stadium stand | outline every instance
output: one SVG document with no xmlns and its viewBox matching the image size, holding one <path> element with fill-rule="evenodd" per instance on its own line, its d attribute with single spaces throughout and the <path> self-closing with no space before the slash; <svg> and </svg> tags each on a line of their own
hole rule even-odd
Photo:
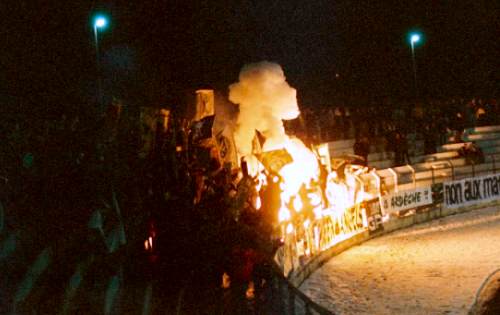
<svg viewBox="0 0 500 315">
<path fill-rule="evenodd" d="M 376 187 L 380 186 L 381 191 L 404 190 L 419 186 L 423 186 L 450 180 L 482 175 L 493 172 L 500 171 L 500 126 L 483 126 L 479 127 L 466 129 L 462 136 L 462 142 L 455 143 L 455 136 L 448 136 L 448 143 L 436 147 L 436 153 L 424 155 L 422 149 L 423 141 L 418 139 L 413 135 L 408 136 L 411 165 L 394 166 L 394 152 L 384 150 L 381 139 L 376 139 L 370 149 L 368 157 L 368 165 L 373 169 L 370 174 L 363 175 L 365 182 L 370 183 L 366 186 Z M 328 143 L 329 152 L 331 157 L 335 158 L 353 154 L 354 139 L 348 139 Z M 483 159 L 478 163 L 464 155 L 464 147 L 473 144 L 481 149 Z"/>
</svg>

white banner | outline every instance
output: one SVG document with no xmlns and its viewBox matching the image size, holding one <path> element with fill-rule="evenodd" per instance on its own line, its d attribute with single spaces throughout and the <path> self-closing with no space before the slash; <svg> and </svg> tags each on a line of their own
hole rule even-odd
<svg viewBox="0 0 500 315">
<path fill-rule="evenodd" d="M 382 197 L 382 201 L 381 206 L 384 214 L 391 213 L 414 208 L 425 205 L 432 204 L 432 194 L 431 187 L 421 187 L 411 190 L 407 190 L 389 194 Z"/>
<path fill-rule="evenodd" d="M 471 205 L 478 203 L 496 200 L 500 200 L 500 173 L 495 174 L 447 182 L 443 182 L 444 204 L 446 208 L 454 208 Z"/>
</svg>

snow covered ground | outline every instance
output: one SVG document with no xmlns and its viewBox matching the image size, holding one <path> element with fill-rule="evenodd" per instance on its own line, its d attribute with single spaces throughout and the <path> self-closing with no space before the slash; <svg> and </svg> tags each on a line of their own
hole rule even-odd
<svg viewBox="0 0 500 315">
<path fill-rule="evenodd" d="M 418 225 L 371 240 L 361 245 L 350 249 L 333 258 L 303 283 L 300 289 L 316 302 L 338 314 L 405 314 L 466 314 L 475 297 L 477 290 L 488 275 L 500 266 L 500 207 L 496 206 L 448 217 Z"/>
</svg>

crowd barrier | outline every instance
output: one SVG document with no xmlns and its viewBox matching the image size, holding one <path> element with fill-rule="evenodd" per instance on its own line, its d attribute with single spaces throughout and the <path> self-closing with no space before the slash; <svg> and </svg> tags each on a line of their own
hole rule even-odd
<svg viewBox="0 0 500 315">
<path fill-rule="evenodd" d="M 282 273 L 280 269 L 275 264 L 271 286 L 271 291 L 269 295 L 269 304 L 271 307 L 266 310 L 265 314 L 296 315 L 335 315 L 333 313 L 322 306 L 314 302 L 289 281 Z"/>
<path fill-rule="evenodd" d="M 297 287 L 312 273 L 332 257 L 351 247 L 387 233 L 446 216 L 494 205 L 500 205 L 500 172 L 490 172 L 490 174 L 458 179 L 450 179 L 440 183 L 431 184 L 424 187 L 416 187 L 409 189 L 394 191 L 379 196 L 360 205 L 359 207 L 367 222 L 364 226 L 351 232 L 343 237 L 337 238 L 335 242 L 330 242 L 329 246 L 322 249 L 305 257 L 295 257 L 289 260 L 292 266 L 286 275 L 291 284 Z M 283 252 L 289 255 L 297 254 L 296 249 Z M 282 258 L 277 262 L 284 271 L 282 262 L 286 260 Z M 290 248 L 291 244 L 285 244 Z"/>
<path fill-rule="evenodd" d="M 464 143 L 442 145 L 435 154 L 414 156 L 413 164 L 379 170 L 374 170 L 357 178 L 363 187 L 362 191 L 374 197 L 347 209 L 342 215 L 334 212 L 317 218 L 302 228 L 298 223 L 293 232 L 285 234 L 284 245 L 275 258 L 280 276 L 285 275 L 280 281 L 285 281 L 288 294 L 280 295 L 283 314 L 310 314 L 314 313 L 323 314 L 333 314 L 312 301 L 296 289 L 316 270 L 334 256 L 354 246 L 376 237 L 417 224 L 454 214 L 494 205 L 500 205 L 500 148 L 497 135 L 476 135 L 482 132 L 500 132 L 500 127 L 487 128 L 466 131 L 466 140 L 481 142 L 486 158 L 479 164 L 468 158 L 460 155 L 458 150 L 463 147 Z M 352 153 L 352 141 L 345 140 L 327 145 L 327 149 L 333 157 Z M 371 155 L 383 164 L 390 156 L 383 152 Z M 306 307 L 297 307 L 300 303 Z"/>
</svg>

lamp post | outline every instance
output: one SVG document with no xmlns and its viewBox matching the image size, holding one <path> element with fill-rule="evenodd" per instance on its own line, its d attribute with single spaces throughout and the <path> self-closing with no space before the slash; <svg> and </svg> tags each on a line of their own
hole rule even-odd
<svg viewBox="0 0 500 315">
<path fill-rule="evenodd" d="M 102 89 L 101 72 L 99 51 L 98 36 L 98 30 L 100 29 L 104 29 L 108 23 L 106 17 L 102 16 L 103 15 L 99 15 L 94 18 L 93 24 L 94 36 L 95 40 L 96 58 L 96 63 L 98 75 L 97 81 L 98 87 L 98 100 L 99 112 L 101 115 L 103 108 L 103 102 L 102 100 L 103 96 Z"/>
<path fill-rule="evenodd" d="M 410 33 L 410 41 L 411 47 L 412 61 L 414 80 L 415 96 L 416 100 L 418 99 L 418 95 L 419 95 L 418 91 L 417 78 L 417 74 L 416 65 L 415 54 L 414 50 L 415 44 L 419 42 L 421 38 L 420 34 L 416 33 L 412 33 L 411 35 Z"/>
</svg>

